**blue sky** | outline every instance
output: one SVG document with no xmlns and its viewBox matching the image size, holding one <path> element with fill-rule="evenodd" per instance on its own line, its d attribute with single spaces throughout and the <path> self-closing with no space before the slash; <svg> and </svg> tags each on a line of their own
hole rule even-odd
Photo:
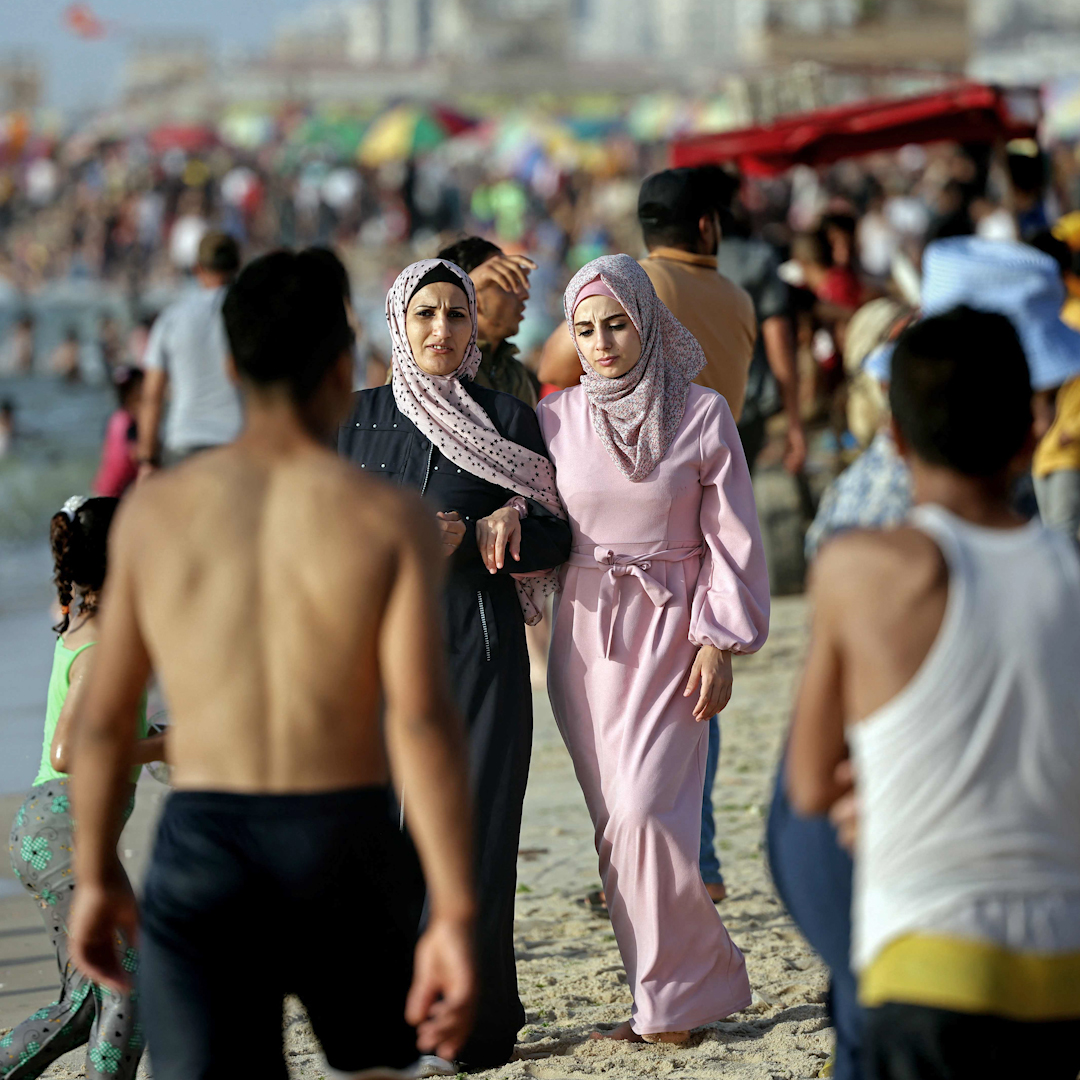
<svg viewBox="0 0 1080 1080">
<path fill-rule="evenodd" d="M 62 15 L 70 0 L 0 0 L 0 55 L 15 52 L 29 52 L 39 57 L 45 78 L 45 104 L 66 109 L 100 105 L 112 99 L 118 89 L 127 36 L 171 30 L 203 33 L 219 51 L 245 52 L 261 48 L 269 43 L 275 22 L 282 15 L 308 6 L 310 0 L 89 0 L 90 7 L 99 18 L 115 27 L 105 39 L 82 41 L 64 27 Z"/>
</svg>

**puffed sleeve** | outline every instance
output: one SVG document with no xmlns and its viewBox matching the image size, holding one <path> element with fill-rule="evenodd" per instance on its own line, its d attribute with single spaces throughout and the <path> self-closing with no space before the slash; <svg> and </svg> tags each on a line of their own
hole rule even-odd
<svg viewBox="0 0 1080 1080">
<path fill-rule="evenodd" d="M 734 419 L 723 396 L 713 394 L 699 436 L 702 493 L 700 523 L 705 550 L 693 598 L 689 638 L 692 643 L 740 653 L 753 653 L 763 645 L 768 633 L 770 602 L 769 581 L 750 475 Z"/>
</svg>

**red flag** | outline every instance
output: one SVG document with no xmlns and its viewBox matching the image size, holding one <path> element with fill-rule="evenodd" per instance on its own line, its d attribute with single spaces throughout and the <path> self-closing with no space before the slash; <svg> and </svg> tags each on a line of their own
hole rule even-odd
<svg viewBox="0 0 1080 1080">
<path fill-rule="evenodd" d="M 64 11 L 63 16 L 64 22 L 68 29 L 83 39 L 96 39 L 104 37 L 106 33 L 106 26 L 94 13 L 89 4 L 76 2 L 69 5 Z"/>
</svg>

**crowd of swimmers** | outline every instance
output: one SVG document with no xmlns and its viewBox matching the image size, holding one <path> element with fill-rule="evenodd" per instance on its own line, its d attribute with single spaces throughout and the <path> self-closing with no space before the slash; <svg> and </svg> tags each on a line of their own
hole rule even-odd
<svg viewBox="0 0 1080 1080">
<path fill-rule="evenodd" d="M 0 1038 L 0 1077 L 37 1077 L 58 1055 L 87 1042 L 87 1076 L 133 1078 L 146 1036 L 158 1080 L 286 1075 L 280 1028 L 284 995 L 300 996 L 333 1076 L 397 1080 L 505 1065 L 524 1021 L 512 951 L 517 847 L 531 745 L 532 712 L 526 632 L 553 602 L 547 691 L 593 822 L 603 894 L 634 1002 L 627 1021 L 596 1037 L 683 1046 L 701 1029 L 751 1005 L 751 979 L 703 874 L 702 808 L 715 768 L 712 733 L 733 692 L 732 656 L 760 650 L 769 632 L 769 581 L 739 419 L 755 335 L 714 332 L 716 317 L 754 325 L 752 300 L 715 272 L 720 220 L 707 173 L 679 169 L 646 182 L 641 199 L 651 257 L 604 256 L 583 266 L 564 292 L 565 331 L 582 372 L 578 384 L 533 404 L 481 382 L 476 273 L 442 257 L 406 266 L 387 294 L 392 380 L 355 393 L 347 278 L 326 251 L 271 252 L 207 293 L 203 305 L 222 314 L 228 366 L 244 403 L 240 433 L 219 447 L 192 446 L 162 468 L 149 447 L 142 481 L 124 498 L 73 498 L 51 521 L 60 611 L 40 773 L 12 829 L 12 862 L 45 915 L 63 976 L 60 998 Z M 1006 317 L 959 305 L 908 326 L 890 357 L 891 437 L 911 474 L 914 510 L 892 531 L 852 531 L 824 546 L 814 567 L 812 636 L 769 833 L 776 882 L 799 924 L 802 880 L 836 872 L 824 900 L 845 888 L 834 831 L 856 854 L 847 952 L 859 983 L 834 1075 L 894 1079 L 1021 1075 L 1035 1051 L 1041 1077 L 1075 1080 L 1080 1060 L 1080 554 L 1074 540 L 1014 511 L 1013 484 L 1031 459 L 1033 381 L 1021 337 Z M 168 760 L 172 783 L 138 904 L 115 850 L 142 762 Z M 793 809 L 834 845 L 804 875 L 779 816 Z M 169 703 L 167 734 L 148 727 L 145 702 L 152 677 Z M 724 394 L 707 384 L 724 350 L 746 362 Z M 513 294 L 523 265 L 495 250 L 490 269 Z"/>
</svg>

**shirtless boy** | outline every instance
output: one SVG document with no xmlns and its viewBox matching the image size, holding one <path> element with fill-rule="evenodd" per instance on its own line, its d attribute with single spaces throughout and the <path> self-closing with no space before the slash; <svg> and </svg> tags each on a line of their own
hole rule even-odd
<svg viewBox="0 0 1080 1080">
<path fill-rule="evenodd" d="M 1031 388 L 1024 353 L 1011 323 L 1003 316 L 960 308 L 907 329 L 892 359 L 890 398 L 896 442 L 912 470 L 915 509 L 905 526 L 889 531 L 848 533 L 828 543 L 815 565 L 813 633 L 789 744 L 787 781 L 792 804 L 803 814 L 823 813 L 845 795 L 844 772 L 853 767 L 858 808 L 852 956 L 867 1017 L 864 1038 L 865 1075 L 872 1080 L 918 1080 L 1037 1075 L 1044 1080 L 1075 1080 L 1080 1064 L 1080 556 L 1072 540 L 1017 517 L 1010 507 L 1009 485 L 1031 450 Z"/>
<path fill-rule="evenodd" d="M 169 755 L 175 791 L 164 811 L 141 906 L 139 999 L 158 1080 L 287 1076 L 282 1056 L 282 999 L 287 992 L 300 995 L 334 1074 L 375 1078 L 431 1075 L 417 1064 L 417 1048 L 452 1059 L 469 1028 L 473 996 L 470 831 L 461 728 L 444 686 L 435 595 L 440 542 L 417 501 L 361 474 L 324 447 L 349 409 L 352 384 L 351 336 L 338 284 L 311 255 L 277 252 L 252 262 L 232 287 L 223 307 L 231 352 L 245 398 L 246 426 L 235 444 L 205 453 L 143 484 L 122 508 L 114 532 L 98 665 L 83 709 L 74 760 L 78 898 L 72 935 L 77 962 L 94 979 L 117 987 L 128 979 L 113 942 L 136 929 L 136 905 L 115 860 L 138 701 L 151 669 L 158 674 L 170 707 Z M 427 881 L 431 917 L 423 937 L 415 941 L 424 885 L 411 845 L 397 828 L 389 782 L 407 795 L 408 823 Z"/>
</svg>

